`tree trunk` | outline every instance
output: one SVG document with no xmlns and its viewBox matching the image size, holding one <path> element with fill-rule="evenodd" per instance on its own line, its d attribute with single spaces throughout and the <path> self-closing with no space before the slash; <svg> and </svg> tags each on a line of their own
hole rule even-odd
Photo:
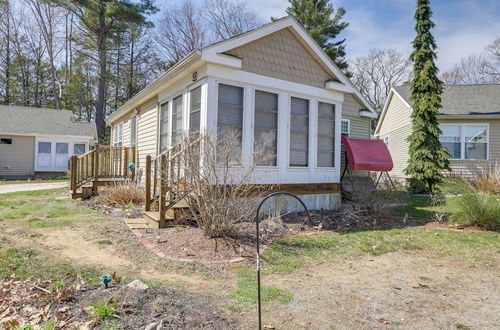
<svg viewBox="0 0 500 330">
<path fill-rule="evenodd" d="M 101 2 L 99 17 L 99 30 L 97 43 L 98 57 L 98 82 L 96 104 L 96 108 L 95 119 L 98 138 L 99 143 L 101 143 L 104 136 L 104 119 L 105 97 L 106 72 L 107 62 L 107 44 L 106 35 L 105 12 L 105 5 Z"/>
<path fill-rule="evenodd" d="M 7 0 L 5 5 L 6 7 L 6 20 L 7 18 L 6 25 L 6 49 L 5 72 L 5 96 L 4 103 L 8 105 L 10 102 L 10 47 L 10 14 L 11 16 L 10 7 L 10 1 Z"/>
</svg>

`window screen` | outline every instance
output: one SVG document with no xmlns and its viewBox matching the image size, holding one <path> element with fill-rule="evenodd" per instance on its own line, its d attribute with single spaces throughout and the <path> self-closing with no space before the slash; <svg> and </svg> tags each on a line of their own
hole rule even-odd
<svg viewBox="0 0 500 330">
<path fill-rule="evenodd" d="M 334 154 L 335 110 L 335 106 L 327 103 L 319 102 L 318 105 L 318 124 L 317 165 L 319 167 L 334 167 Z"/>
<path fill-rule="evenodd" d="M 0 144 L 12 144 L 12 139 L 10 138 L 1 138 L 0 140 Z"/>
<path fill-rule="evenodd" d="M 243 88 L 239 87 L 222 84 L 219 84 L 218 109 L 217 123 L 218 137 L 219 140 L 230 137 L 234 140 L 230 142 L 233 144 L 232 153 L 233 154 L 232 161 L 239 163 L 241 158 L 241 145 L 243 116 Z"/>
<path fill-rule="evenodd" d="M 173 99 L 172 108 L 172 144 L 174 144 L 178 142 L 182 139 L 182 95 L 179 96 Z"/>
<path fill-rule="evenodd" d="M 190 109 L 189 126 L 189 130 L 190 134 L 198 134 L 200 129 L 200 121 L 201 99 L 201 87 L 198 87 L 190 91 Z"/>
<path fill-rule="evenodd" d="M 50 154 L 51 152 L 51 142 L 38 142 L 38 153 L 45 153 Z"/>
<path fill-rule="evenodd" d="M 291 110 L 290 133 L 290 166 L 299 166 L 308 167 L 308 145 L 309 141 L 308 137 L 309 131 L 309 102 L 308 100 L 292 97 L 291 100 Z"/>
<path fill-rule="evenodd" d="M 168 102 L 161 104 L 160 109 L 160 152 L 164 152 L 168 147 L 169 132 L 168 121 Z"/>
<path fill-rule="evenodd" d="M 137 118 L 138 117 L 134 116 L 130 118 L 130 144 L 131 146 L 135 146 L 136 145 L 137 133 Z"/>
<path fill-rule="evenodd" d="M 277 166 L 277 134 L 278 112 L 278 94 L 260 91 L 255 91 L 255 112 L 254 135 L 254 147 L 256 151 L 256 164 L 260 166 Z"/>
</svg>

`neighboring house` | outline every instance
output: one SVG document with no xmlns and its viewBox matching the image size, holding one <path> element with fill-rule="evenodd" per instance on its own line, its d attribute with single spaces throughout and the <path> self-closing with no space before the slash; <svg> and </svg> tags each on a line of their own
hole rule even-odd
<svg viewBox="0 0 500 330">
<path fill-rule="evenodd" d="M 0 105 L 0 178 L 24 178 L 53 173 L 62 173 L 68 169 L 69 156 L 82 154 L 88 151 L 90 146 L 94 144 L 96 136 L 95 124 L 78 122 L 73 121 L 71 111 L 18 106 L 12 106 Z"/>
<path fill-rule="evenodd" d="M 453 85 L 445 86 L 442 96 L 442 107 L 439 112 L 438 119 L 442 133 L 439 141 L 451 152 L 450 165 L 454 174 L 469 177 L 489 169 L 500 162 L 500 85 Z M 411 115 L 410 85 L 392 87 L 376 129 L 375 136 L 386 141 L 394 161 L 394 168 L 391 174 L 397 178 L 406 178 L 403 172 L 407 165 L 409 145 L 407 140 L 412 130 L 410 114 Z"/>
<path fill-rule="evenodd" d="M 362 138 L 370 138 L 370 121 L 377 116 L 373 109 L 352 84 L 293 17 L 285 17 L 251 31 L 192 52 L 131 99 L 106 119 L 107 124 L 112 125 L 112 145 L 123 146 L 137 145 L 137 163 L 139 170 L 144 170 L 146 155 L 156 156 L 170 148 L 188 134 L 200 131 L 215 137 L 222 129 L 232 129 L 241 134 L 241 142 L 238 146 L 240 158 L 251 155 L 258 135 L 274 157 L 264 166 L 258 166 L 256 172 L 265 174 L 254 183 L 279 185 L 281 189 L 303 193 L 308 190 L 307 196 L 302 196 L 311 208 L 335 208 L 340 203 L 339 184 L 341 162 L 340 145 L 341 134 Z"/>
</svg>

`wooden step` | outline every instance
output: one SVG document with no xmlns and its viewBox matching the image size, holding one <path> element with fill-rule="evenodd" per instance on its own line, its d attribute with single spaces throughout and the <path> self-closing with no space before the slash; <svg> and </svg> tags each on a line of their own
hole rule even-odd
<svg viewBox="0 0 500 330">
<path fill-rule="evenodd" d="M 159 212 L 155 211 L 147 211 L 143 213 L 145 219 L 149 221 L 153 226 L 155 228 L 164 228 L 174 224 L 174 215 L 172 210 L 168 210 L 165 217 L 166 218 L 164 221 L 160 221 L 160 216 Z"/>
</svg>

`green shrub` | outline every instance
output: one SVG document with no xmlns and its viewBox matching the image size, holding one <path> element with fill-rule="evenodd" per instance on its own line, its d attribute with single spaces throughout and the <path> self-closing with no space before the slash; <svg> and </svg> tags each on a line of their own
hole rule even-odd
<svg viewBox="0 0 500 330">
<path fill-rule="evenodd" d="M 100 301 L 96 303 L 92 303 L 90 304 L 91 310 L 90 315 L 94 317 L 109 318 L 118 318 L 119 316 L 119 312 L 117 308 L 118 304 L 117 302 L 112 302 L 111 298 L 107 298 Z"/>
<path fill-rule="evenodd" d="M 500 229 L 500 196 L 477 191 L 471 184 L 465 183 L 462 195 L 457 198 L 456 209 L 451 216 L 452 221 L 469 225 L 475 225 L 490 229 Z"/>
</svg>

